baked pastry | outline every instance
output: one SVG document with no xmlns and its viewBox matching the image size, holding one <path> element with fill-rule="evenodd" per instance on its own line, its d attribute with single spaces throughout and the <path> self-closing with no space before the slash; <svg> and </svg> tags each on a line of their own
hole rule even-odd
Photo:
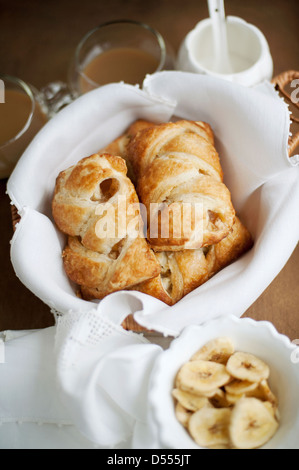
<svg viewBox="0 0 299 470">
<path fill-rule="evenodd" d="M 113 247 L 112 251 L 108 254 L 103 253 L 87 249 L 80 241 L 79 237 L 68 237 L 68 242 L 62 254 L 65 272 L 70 279 L 80 287 L 80 295 L 84 300 L 101 299 L 111 293 L 121 290 L 133 288 L 141 282 L 159 274 L 161 268 L 154 255 L 149 248 L 144 238 L 138 237 L 133 240 L 129 237 L 125 238 L 119 243 Z"/>
<path fill-rule="evenodd" d="M 231 200 L 231 194 L 223 182 L 223 174 L 218 154 L 214 146 L 213 132 L 207 123 L 182 120 L 181 121 L 165 123 L 141 130 L 135 137 L 130 140 L 127 149 L 127 154 L 137 179 L 137 192 L 141 201 L 146 207 L 148 218 L 148 225 L 147 238 L 152 248 L 156 251 L 177 251 L 185 249 L 196 249 L 220 242 L 230 231 L 234 223 L 235 213 Z"/>
<path fill-rule="evenodd" d="M 126 162 L 128 170 L 127 174 L 133 183 L 137 183 L 135 172 L 134 172 L 130 157 L 128 154 L 128 145 L 131 140 L 142 130 L 156 125 L 155 123 L 140 119 L 131 124 L 124 134 L 118 137 L 106 146 L 98 151 L 99 154 L 107 153 L 116 156 L 121 156 Z"/>
<path fill-rule="evenodd" d="M 173 305 L 189 293 L 206 282 L 219 271 L 230 264 L 237 259 L 251 248 L 253 244 L 252 238 L 248 230 L 242 223 L 237 216 L 235 222 L 228 236 L 217 244 L 196 250 L 187 250 L 171 252 L 157 252 L 156 256 L 161 266 L 161 273 L 155 278 L 142 283 L 134 288 L 134 289 L 155 297 L 169 305 Z"/>
<path fill-rule="evenodd" d="M 137 290 L 155 297 L 169 305 L 173 305 L 251 248 L 253 243 L 251 235 L 235 214 L 228 190 L 223 183 L 223 176 L 218 154 L 215 149 L 213 132 L 208 124 L 188 121 L 159 124 L 139 119 L 131 125 L 126 132 L 97 153 L 81 160 L 75 165 L 60 173 L 57 179 L 52 205 L 53 217 L 59 229 L 67 235 L 67 243 L 62 254 L 65 271 L 69 278 L 80 287 L 80 296 L 86 300 L 99 299 L 119 290 Z M 200 226 L 202 239 L 200 244 L 194 234 L 190 232 L 190 237 L 151 238 L 151 223 L 147 232 L 144 228 L 135 186 L 147 209 L 157 195 L 172 208 L 174 203 L 183 204 L 190 201 L 192 205 L 199 201 L 204 211 L 198 226 L 191 212 L 189 223 L 194 233 Z M 170 210 L 170 229 L 180 226 L 181 216 Z M 158 218 L 160 230 L 164 218 Z M 131 169 L 128 178 L 127 168 Z"/>
<path fill-rule="evenodd" d="M 160 271 L 160 266 L 144 237 L 143 230 L 143 223 L 139 208 L 139 202 L 134 186 L 126 174 L 127 170 L 125 161 L 120 157 L 103 154 L 95 154 L 81 160 L 75 165 L 61 172 L 57 178 L 54 196 L 52 202 L 52 211 L 54 219 L 59 229 L 68 235 L 68 243 L 63 252 L 63 260 L 65 270 L 70 279 L 84 288 L 89 289 L 94 289 L 94 298 L 100 298 L 112 292 L 128 288 L 147 279 L 157 276 Z"/>
</svg>

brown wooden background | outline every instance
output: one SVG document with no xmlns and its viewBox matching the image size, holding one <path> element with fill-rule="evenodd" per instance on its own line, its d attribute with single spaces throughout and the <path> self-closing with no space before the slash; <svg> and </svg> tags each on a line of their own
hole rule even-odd
<svg viewBox="0 0 299 470">
<path fill-rule="evenodd" d="M 193 28 L 198 21 L 208 16 L 207 0 L 111 0 L 107 1 L 95 0 L 53 0 L 49 1 L 33 0 L 0 0 L 0 72 L 18 76 L 39 88 L 54 80 L 66 80 L 69 62 L 78 42 L 91 28 L 105 21 L 125 18 L 143 21 L 159 30 L 172 46 L 175 52 L 188 31 Z M 274 61 L 274 75 L 289 69 L 299 70 L 299 0 L 226 0 L 226 14 L 239 16 L 259 27 L 264 33 L 268 40 Z M 6 180 L 0 180 L 0 225 L 1 229 L 0 248 L 1 267 L 0 272 L 0 330 L 41 328 L 53 325 L 53 318 L 48 308 L 19 282 L 11 266 L 9 253 L 12 230 L 9 199 L 6 194 Z M 299 245 L 297 247 L 286 266 L 263 294 L 244 315 L 260 320 L 270 320 L 280 332 L 289 336 L 292 340 L 299 338 Z"/>
</svg>

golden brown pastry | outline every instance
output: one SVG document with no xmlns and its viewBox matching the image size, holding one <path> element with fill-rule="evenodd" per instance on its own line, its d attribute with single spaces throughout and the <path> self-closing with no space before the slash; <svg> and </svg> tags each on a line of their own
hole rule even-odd
<svg viewBox="0 0 299 470">
<path fill-rule="evenodd" d="M 184 249 L 195 249 L 217 243 L 227 236 L 233 226 L 235 215 L 230 193 L 223 181 L 223 175 L 218 154 L 213 144 L 213 134 L 210 126 L 206 123 L 182 120 L 176 122 L 165 123 L 141 130 L 135 137 L 130 140 L 127 149 L 127 153 L 137 179 L 137 192 L 141 201 L 146 207 L 148 218 L 148 240 L 155 251 L 176 251 Z"/>
<path fill-rule="evenodd" d="M 237 259 L 251 248 L 253 243 L 251 235 L 241 221 L 236 216 L 234 225 L 227 237 L 217 244 L 196 250 L 186 250 L 175 252 L 166 252 L 156 253 L 156 256 L 161 266 L 161 273 L 155 278 L 147 281 L 133 288 L 134 289 L 155 297 L 169 305 L 173 305 L 190 292 L 204 283 L 222 269 Z"/>
<path fill-rule="evenodd" d="M 84 288 L 93 290 L 96 298 L 101 298 L 109 293 L 130 287 L 147 279 L 157 276 L 160 271 L 160 266 L 143 235 L 143 222 L 140 214 L 138 198 L 134 186 L 126 174 L 127 169 L 125 161 L 120 157 L 103 154 L 95 154 L 80 161 L 75 165 L 60 173 L 57 179 L 52 205 L 52 211 L 54 219 L 59 229 L 68 235 L 68 244 L 63 253 L 63 258 L 65 270 L 70 279 Z"/>
<path fill-rule="evenodd" d="M 98 153 L 102 154 L 106 153 L 117 156 L 120 156 L 126 160 L 127 156 L 127 147 L 131 139 L 135 137 L 137 133 L 147 128 L 155 126 L 157 124 L 150 121 L 139 119 L 131 124 L 124 134 L 114 140 L 105 147 L 101 149 Z"/>
<path fill-rule="evenodd" d="M 67 276 L 80 287 L 81 296 L 86 300 L 100 299 L 113 292 L 124 289 L 137 290 L 155 297 L 169 305 L 173 305 L 251 248 L 253 242 L 249 232 L 235 215 L 228 190 L 223 183 L 223 176 L 218 154 L 215 149 L 213 133 L 209 125 L 200 122 L 180 121 L 173 123 L 156 124 L 142 119 L 132 124 L 124 134 L 96 154 L 86 158 L 64 171 L 58 176 L 52 205 L 53 215 L 59 229 L 68 235 L 67 245 L 63 251 L 63 262 Z M 199 244 L 194 237 L 179 238 L 169 237 L 149 240 L 155 250 L 154 254 L 144 236 L 138 197 L 132 180 L 137 187 L 140 195 L 149 205 L 153 196 L 162 195 L 168 204 L 200 201 L 205 210 L 200 226 L 203 230 L 200 248 L 184 249 Z M 170 212 L 170 229 L 179 225 L 180 217 Z M 195 220 L 190 214 L 191 228 L 196 231 Z M 112 222 L 113 233 L 107 233 L 107 224 Z M 126 201 L 124 205 L 119 205 L 119 199 Z M 130 178 L 125 174 L 130 167 Z M 112 216 L 107 210 L 113 208 Z M 126 224 L 122 224 L 124 213 Z"/>
<path fill-rule="evenodd" d="M 117 233 L 122 224 L 119 224 L 120 210 L 124 208 L 119 204 L 123 199 L 125 203 L 125 210 L 132 204 L 138 205 L 138 199 L 134 186 L 126 175 L 126 164 L 122 158 L 105 154 L 95 154 L 81 160 L 75 165 L 61 172 L 57 178 L 54 196 L 52 203 L 52 211 L 55 222 L 61 231 L 72 236 L 79 236 L 84 246 L 89 249 L 109 254 L 115 244 L 125 237 L 123 233 Z M 101 212 L 107 202 L 111 208 L 111 214 L 115 209 L 115 219 L 110 221 L 108 229 L 110 233 L 103 237 L 98 236 L 101 229 L 105 230 L 106 219 Z M 126 214 L 131 221 L 133 215 Z"/>
<path fill-rule="evenodd" d="M 132 123 L 124 134 L 117 138 L 105 147 L 98 151 L 99 154 L 107 153 L 116 156 L 120 156 L 125 159 L 128 170 L 128 176 L 132 182 L 136 184 L 136 177 L 127 151 L 129 142 L 135 137 L 137 133 L 144 129 L 151 127 L 155 125 L 155 123 L 148 121 L 140 119 Z"/>
</svg>

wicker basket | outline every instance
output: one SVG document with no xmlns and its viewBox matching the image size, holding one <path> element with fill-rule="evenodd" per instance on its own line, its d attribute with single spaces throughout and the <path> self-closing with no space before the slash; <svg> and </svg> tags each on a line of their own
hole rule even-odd
<svg viewBox="0 0 299 470">
<path fill-rule="evenodd" d="M 275 86 L 276 90 L 280 93 L 287 103 L 293 106 L 299 110 L 299 101 L 297 102 L 293 101 L 288 91 L 286 91 L 286 87 L 291 84 L 295 79 L 299 80 L 299 71 L 286 71 L 275 77 L 272 82 Z M 298 127 L 299 123 L 299 118 L 293 114 L 291 116 L 292 126 L 296 129 L 290 129 L 293 133 L 289 140 L 289 155 L 291 156 L 295 151 L 299 145 L 299 131 Z"/>
<path fill-rule="evenodd" d="M 276 89 L 285 100 L 287 103 L 292 105 L 299 109 L 299 102 L 295 104 L 287 90 L 286 92 L 286 87 L 292 83 L 294 79 L 299 79 L 299 71 L 294 71 L 290 70 L 282 73 L 276 76 L 272 81 Z M 289 139 L 289 155 L 291 156 L 295 151 L 299 145 L 299 118 L 291 114 L 291 120 L 292 124 L 291 127 L 295 127 L 295 129 L 290 128 L 293 135 Z M 148 330 L 146 330 L 135 322 L 131 314 L 125 320 L 122 325 L 125 329 L 137 332 L 144 332 Z M 15 230 L 16 225 L 20 220 L 20 216 L 17 211 L 16 207 L 13 205 L 11 206 L 13 230 Z"/>
</svg>

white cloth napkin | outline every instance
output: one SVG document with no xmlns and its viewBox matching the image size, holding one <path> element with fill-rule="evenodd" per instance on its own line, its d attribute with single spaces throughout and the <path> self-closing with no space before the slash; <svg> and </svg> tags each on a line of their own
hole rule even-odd
<svg viewBox="0 0 299 470">
<path fill-rule="evenodd" d="M 295 216 L 298 212 L 299 188 L 299 157 L 288 158 L 288 142 L 290 121 L 288 106 L 278 96 L 271 84 L 266 82 L 253 89 L 239 86 L 217 78 L 182 72 L 163 72 L 146 77 L 143 89 L 122 84 L 107 85 L 83 96 L 64 109 L 46 125 L 33 141 L 19 162 L 8 183 L 8 194 L 22 216 L 12 241 L 11 258 L 16 274 L 27 287 L 54 310 L 62 313 L 73 312 L 88 312 L 96 307 L 95 302 L 86 302 L 77 297 L 63 270 L 61 252 L 65 239 L 56 229 L 51 216 L 51 202 L 56 176 L 63 169 L 101 148 L 124 131 L 138 117 L 162 122 L 176 117 L 208 121 L 214 131 L 224 173 L 224 179 L 232 194 L 233 202 L 238 214 L 252 233 L 255 241 L 254 248 L 243 257 L 171 307 L 144 294 L 131 292 L 132 306 L 131 312 L 142 326 L 174 337 L 186 326 L 223 314 L 232 313 L 239 316 L 255 301 L 282 269 L 295 248 L 299 238 L 299 218 Z M 122 293 L 111 294 L 109 310 L 115 311 L 123 300 Z"/>
<path fill-rule="evenodd" d="M 58 319 L 55 327 L 14 335 L 5 335 L 5 360 L 0 365 L 0 382 L 5 385 L 0 388 L 0 449 L 41 449 L 144 448 L 158 448 L 159 446 L 147 407 L 150 376 L 156 359 L 163 351 L 161 347 L 151 343 L 141 335 L 123 330 L 118 324 L 123 315 L 121 311 L 112 321 L 95 310 L 78 314 L 68 314 Z"/>
<path fill-rule="evenodd" d="M 118 325 L 124 314 L 120 310 L 118 315 L 119 321 L 114 323 L 101 312 L 95 310 L 84 314 L 73 314 L 60 317 L 58 321 L 56 346 L 58 379 L 64 404 L 72 415 L 74 423 L 87 438 L 94 442 L 109 448 L 119 445 L 145 447 L 144 437 L 135 436 L 135 427 L 138 422 L 138 429 L 143 428 L 143 436 L 150 436 L 151 424 L 148 414 L 147 398 L 151 373 L 156 359 L 163 349 L 158 345 L 152 344 L 141 335 L 126 331 Z M 157 445 L 154 434 L 151 438 L 151 446 Z"/>
</svg>

